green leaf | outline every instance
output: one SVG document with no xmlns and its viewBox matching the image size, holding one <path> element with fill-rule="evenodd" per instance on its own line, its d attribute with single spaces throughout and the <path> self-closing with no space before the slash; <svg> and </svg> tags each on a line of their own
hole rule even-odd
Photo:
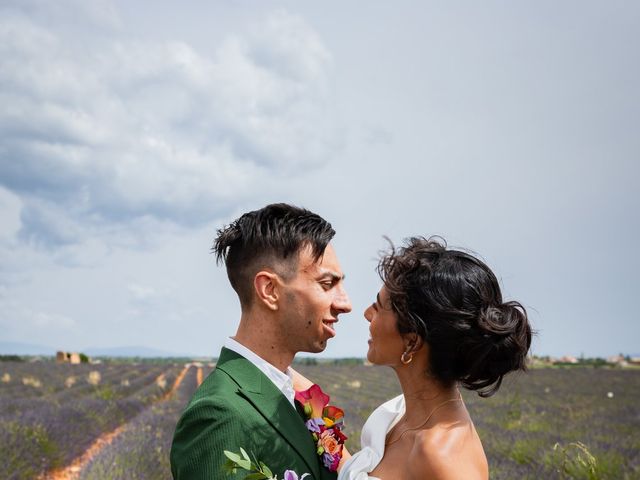
<svg viewBox="0 0 640 480">
<path fill-rule="evenodd" d="M 273 476 L 272 471 L 268 468 L 267 464 L 266 466 L 263 462 L 260 462 L 261 471 L 264 473 L 267 478 L 272 478 Z"/>
<path fill-rule="evenodd" d="M 223 470 L 228 474 L 235 474 L 237 470 L 236 465 L 236 463 L 229 459 L 228 459 L 223 466 Z"/>
<path fill-rule="evenodd" d="M 244 450 L 241 446 L 240 451 L 245 460 L 247 460 L 251 461 L 249 456 L 245 450 Z"/>
<path fill-rule="evenodd" d="M 225 456 L 232 461 L 236 463 L 240 463 L 238 462 L 242 459 L 241 458 L 238 454 L 225 450 L 224 453 Z"/>
<path fill-rule="evenodd" d="M 269 477 L 260 472 L 256 472 L 258 473 L 253 473 L 248 475 L 243 479 L 246 480 L 265 480 L 271 478 Z"/>
<path fill-rule="evenodd" d="M 238 457 L 238 461 L 236 462 L 239 467 L 250 471 L 252 466 L 252 464 L 250 460 L 248 460 L 242 459 Z"/>
</svg>

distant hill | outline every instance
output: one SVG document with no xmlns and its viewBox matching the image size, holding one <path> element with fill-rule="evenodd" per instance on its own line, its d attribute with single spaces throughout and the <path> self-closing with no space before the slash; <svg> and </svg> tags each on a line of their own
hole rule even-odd
<svg viewBox="0 0 640 480">
<path fill-rule="evenodd" d="M 38 355 L 55 356 L 56 352 L 55 348 L 48 346 L 16 342 L 10 342 L 0 341 L 0 354 L 5 355 Z"/>
<path fill-rule="evenodd" d="M 145 358 L 154 357 L 190 357 L 194 355 L 188 355 L 188 354 L 173 352 L 141 346 L 122 346 L 124 347 L 103 348 L 93 347 L 83 350 L 84 353 L 91 357 L 103 356 L 106 357 L 141 357 Z"/>
<path fill-rule="evenodd" d="M 140 357 L 144 358 L 155 357 L 193 357 L 193 355 L 140 346 L 123 346 L 125 347 L 103 348 L 93 347 L 81 350 L 79 351 L 91 357 L 99 356 L 114 357 Z M 0 355 L 32 355 L 55 356 L 57 350 L 62 350 L 66 346 L 61 346 L 57 348 L 44 345 L 32 344 L 17 342 L 12 342 L 0 341 Z"/>
</svg>

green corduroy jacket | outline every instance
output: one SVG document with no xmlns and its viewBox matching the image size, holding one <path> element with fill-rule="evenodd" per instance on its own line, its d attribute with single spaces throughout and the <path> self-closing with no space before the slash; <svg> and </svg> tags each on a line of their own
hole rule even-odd
<svg viewBox="0 0 640 480">
<path fill-rule="evenodd" d="M 322 464 L 310 435 L 301 416 L 275 385 L 256 367 L 242 356 L 223 347 L 215 369 L 200 386 L 182 414 L 175 431 L 170 456 L 173 480 L 241 480 L 249 473 L 239 469 L 236 474 L 227 474 L 223 469 L 226 459 L 222 451 L 229 450 L 237 453 L 243 448 L 252 456 L 265 463 L 279 479 L 283 479 L 285 469 L 293 470 L 300 476 L 306 472 L 315 480 L 336 480 L 336 474 L 328 471 Z"/>
</svg>

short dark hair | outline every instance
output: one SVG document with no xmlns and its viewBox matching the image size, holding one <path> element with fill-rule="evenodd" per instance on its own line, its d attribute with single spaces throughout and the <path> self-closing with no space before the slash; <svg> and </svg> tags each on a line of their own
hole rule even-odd
<svg viewBox="0 0 640 480">
<path fill-rule="evenodd" d="M 398 332 L 418 334 L 429 346 L 429 373 L 446 385 L 456 382 L 484 397 L 493 395 L 501 385 L 504 375 L 511 371 L 526 370 L 526 356 L 531 344 L 532 334 L 525 308 L 516 301 L 503 302 L 498 282 L 494 274 L 485 263 L 469 253 L 447 248 L 445 240 L 439 237 L 413 237 L 405 240 L 405 246 L 397 249 L 391 244 L 390 251 L 383 255 L 377 267 L 398 318 Z"/>
<path fill-rule="evenodd" d="M 306 209 L 282 203 L 268 205 L 264 208 L 246 213 L 226 227 L 218 230 L 212 249 L 218 263 L 225 262 L 229 281 L 237 293 L 243 308 L 251 304 L 254 275 L 262 268 L 269 267 L 286 277 L 294 272 L 297 267 L 298 254 L 304 247 L 310 247 L 314 261 L 318 260 L 335 234 L 331 224 L 318 215 Z"/>
</svg>

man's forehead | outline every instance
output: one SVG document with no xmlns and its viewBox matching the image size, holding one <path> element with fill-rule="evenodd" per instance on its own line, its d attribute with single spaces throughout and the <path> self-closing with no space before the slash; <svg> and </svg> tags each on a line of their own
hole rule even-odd
<svg viewBox="0 0 640 480">
<path fill-rule="evenodd" d="M 343 273 L 334 250 L 331 244 L 328 244 L 324 252 L 315 260 L 312 249 L 309 245 L 300 250 L 298 258 L 299 264 L 299 269 L 303 271 L 312 272 L 315 274 L 325 274 L 341 278 L 345 277 Z"/>
</svg>

